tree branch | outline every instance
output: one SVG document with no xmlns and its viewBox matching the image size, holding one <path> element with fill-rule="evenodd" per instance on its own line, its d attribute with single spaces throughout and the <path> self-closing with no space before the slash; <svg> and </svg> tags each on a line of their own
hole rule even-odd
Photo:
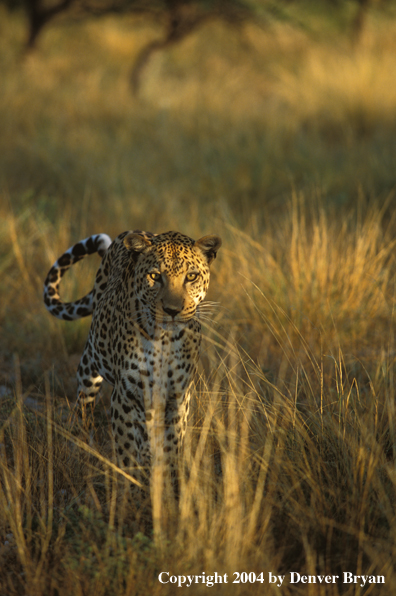
<svg viewBox="0 0 396 596">
<path fill-rule="evenodd" d="M 43 8 L 41 5 L 40 0 L 25 0 L 28 15 L 29 25 L 29 29 L 28 38 L 26 44 L 26 48 L 29 50 L 33 49 L 36 43 L 38 35 L 39 35 L 43 27 L 53 18 L 58 14 L 66 10 L 72 4 L 73 0 L 62 0 L 57 4 L 48 8 Z"/>
</svg>

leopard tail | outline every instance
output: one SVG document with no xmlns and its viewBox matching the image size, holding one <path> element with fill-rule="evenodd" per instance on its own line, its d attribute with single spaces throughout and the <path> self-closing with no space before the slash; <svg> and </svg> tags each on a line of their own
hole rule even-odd
<svg viewBox="0 0 396 596">
<path fill-rule="evenodd" d="M 93 302 L 94 292 L 92 290 L 83 297 L 73 302 L 63 302 L 60 297 L 59 292 L 59 286 L 61 279 L 65 273 L 70 267 L 90 254 L 98 253 L 103 258 L 112 241 L 108 235 L 104 234 L 97 234 L 80 241 L 63 253 L 50 269 L 44 283 L 44 292 L 43 296 L 45 305 L 51 314 L 60 319 L 70 321 L 79 319 L 92 314 L 93 310 Z"/>
</svg>

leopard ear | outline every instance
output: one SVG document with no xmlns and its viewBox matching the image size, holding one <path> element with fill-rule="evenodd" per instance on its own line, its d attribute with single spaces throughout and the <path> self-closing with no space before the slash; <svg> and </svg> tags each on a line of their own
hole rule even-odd
<svg viewBox="0 0 396 596">
<path fill-rule="evenodd" d="M 138 253 L 142 252 L 151 246 L 151 241 L 144 235 L 139 233 L 133 232 L 129 232 L 123 241 L 125 246 L 129 251 L 133 251 Z"/>
<path fill-rule="evenodd" d="M 221 246 L 222 242 L 221 238 L 216 235 L 208 235 L 201 238 L 195 242 L 194 246 L 200 249 L 200 250 L 206 257 L 209 265 L 216 257 L 217 252 Z"/>
</svg>

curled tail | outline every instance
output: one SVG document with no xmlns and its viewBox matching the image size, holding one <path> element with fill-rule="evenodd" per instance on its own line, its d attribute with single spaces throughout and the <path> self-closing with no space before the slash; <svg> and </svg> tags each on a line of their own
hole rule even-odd
<svg viewBox="0 0 396 596">
<path fill-rule="evenodd" d="M 82 240 L 66 251 L 54 264 L 51 268 L 44 282 L 44 302 L 46 307 L 52 315 L 60 319 L 71 321 L 90 315 L 93 310 L 93 289 L 82 298 L 73 302 L 65 303 L 60 299 L 59 290 L 59 286 L 61 278 L 70 267 L 88 255 L 96 253 L 103 257 L 112 241 L 108 235 L 104 234 L 97 234 Z"/>
</svg>

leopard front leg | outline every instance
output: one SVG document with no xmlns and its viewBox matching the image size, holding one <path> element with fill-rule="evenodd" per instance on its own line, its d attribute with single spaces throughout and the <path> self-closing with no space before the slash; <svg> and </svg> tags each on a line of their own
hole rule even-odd
<svg viewBox="0 0 396 596">
<path fill-rule="evenodd" d="M 77 380 L 78 384 L 77 393 L 77 400 L 82 404 L 87 404 L 94 401 L 96 396 L 100 389 L 104 378 L 98 373 L 96 365 L 92 358 L 92 353 L 90 347 L 86 346 L 80 361 L 77 372 Z"/>
<path fill-rule="evenodd" d="M 142 402 L 138 395 L 129 388 L 124 387 L 125 381 L 122 383 L 117 383 L 113 390 L 111 398 L 111 408 L 112 430 L 119 466 L 125 469 L 141 484 L 146 485 L 149 477 L 151 462 L 150 443 L 147 431 L 145 412 Z"/>
<path fill-rule="evenodd" d="M 162 422 L 160 413 L 154 410 L 146 411 L 144 404 L 144 398 L 139 391 L 133 391 L 129 383 L 124 380 L 116 384 L 112 394 L 112 404 L 111 408 L 112 428 L 117 456 L 120 467 L 126 469 L 138 482 L 147 487 L 153 466 L 163 465 L 163 478 L 166 486 L 167 478 L 171 478 L 176 494 L 178 482 L 178 455 L 180 451 L 186 429 L 190 398 L 190 392 L 167 397 Z"/>
<path fill-rule="evenodd" d="M 164 452 L 164 459 L 165 465 L 169 468 L 172 479 L 176 487 L 177 484 L 178 459 L 183 443 L 187 425 L 187 421 L 191 396 L 189 390 L 184 393 L 174 396 L 168 396 L 165 409 L 165 415 Z"/>
</svg>

